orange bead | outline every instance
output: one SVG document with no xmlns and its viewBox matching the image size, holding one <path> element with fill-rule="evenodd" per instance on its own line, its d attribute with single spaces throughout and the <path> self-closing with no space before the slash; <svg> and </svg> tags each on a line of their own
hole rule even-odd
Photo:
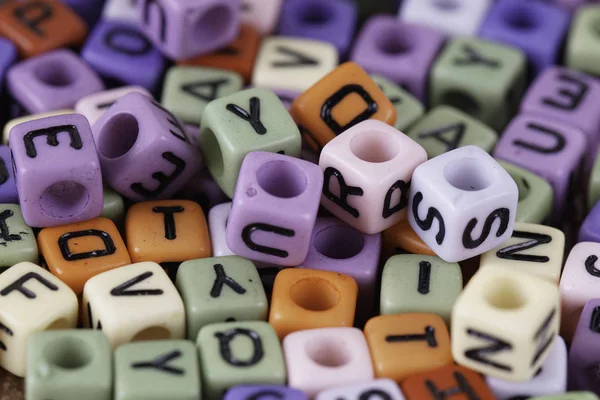
<svg viewBox="0 0 600 400">
<path fill-rule="evenodd" d="M 38 246 L 47 266 L 50 271 L 68 285 L 78 295 L 82 293 L 85 283 L 91 278 L 103 272 L 132 263 L 124 242 L 116 226 L 109 218 L 97 218 L 84 222 L 41 229 L 38 238 Z"/>
<path fill-rule="evenodd" d="M 84 21 L 67 6 L 56 0 L 24 0 L 22 1 L 9 1 L 0 6 L 0 35 L 9 39 L 16 45 L 22 58 L 32 57 L 62 47 L 78 47 L 84 42 L 88 30 Z"/>
<path fill-rule="evenodd" d="M 369 119 L 376 119 L 392 125 L 396 122 L 396 110 L 391 102 L 377 85 L 359 65 L 352 62 L 348 62 L 341 65 L 324 77 L 313 86 L 294 100 L 290 111 L 292 116 L 300 127 L 301 132 L 310 146 L 318 151 L 337 135 L 360 122 Z"/>
<path fill-rule="evenodd" d="M 358 286 L 355 280 L 348 275 L 325 271 L 301 268 L 290 268 L 283 270 L 277 274 L 273 288 L 269 321 L 276 331 L 280 339 L 293 332 L 307 329 L 331 327 L 353 327 L 358 291 Z"/>
<path fill-rule="evenodd" d="M 383 251 L 383 260 L 385 260 L 393 255 L 405 252 L 412 254 L 416 254 L 436 256 L 436 255 L 421 239 L 412 228 L 407 219 L 400 222 L 385 230 L 382 235 Z"/>
<path fill-rule="evenodd" d="M 415 313 L 413 314 L 397 314 L 374 317 L 367 322 L 364 331 L 370 350 L 376 377 L 392 379 L 399 383 L 403 380 L 412 375 L 433 370 L 452 363 L 450 340 L 448 330 L 443 319 L 436 314 Z"/>
<path fill-rule="evenodd" d="M 246 84 L 250 82 L 259 48 L 261 37 L 258 31 L 250 25 L 243 24 L 240 29 L 240 33 L 234 42 L 222 49 L 190 59 L 178 61 L 178 65 L 199 66 L 216 68 L 233 71 L 239 73 L 243 78 Z"/>
</svg>

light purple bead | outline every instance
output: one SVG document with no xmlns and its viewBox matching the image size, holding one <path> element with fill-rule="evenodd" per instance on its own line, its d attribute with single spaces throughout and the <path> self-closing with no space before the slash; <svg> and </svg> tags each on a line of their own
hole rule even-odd
<svg viewBox="0 0 600 400">
<path fill-rule="evenodd" d="M 100 21 L 88 38 L 82 52 L 82 58 L 104 78 L 111 82 L 123 85 L 139 85 L 152 92 L 161 79 L 165 66 L 165 60 L 163 56 L 145 36 L 138 27 L 130 23 L 116 20 Z"/>
<path fill-rule="evenodd" d="M 267 152 L 251 152 L 244 159 L 237 182 L 227 227 L 227 244 L 234 253 L 243 257 L 273 265 L 296 266 L 303 262 L 306 257 L 311 240 L 311 235 L 317 215 L 323 183 L 323 173 L 317 165 L 293 157 Z"/>
<path fill-rule="evenodd" d="M 180 121 L 158 103 L 141 93 L 131 92 L 116 101 L 93 126 L 92 130 L 97 144 L 99 157 L 107 183 L 124 196 L 134 201 L 169 198 L 186 184 L 200 168 L 201 163 L 198 150 L 190 144 L 185 131 Z"/>
<path fill-rule="evenodd" d="M 73 9 L 87 24 L 90 27 L 94 26 L 100 17 L 103 9 L 104 4 L 104 0 L 63 0 L 63 2 Z"/>
<path fill-rule="evenodd" d="M 55 110 L 73 108 L 78 100 L 85 96 L 104 90 L 104 85 L 96 73 L 82 60 L 76 54 L 69 50 L 61 49 L 28 59 L 17 64 L 8 71 L 7 81 L 9 90 L 13 97 L 30 113 L 35 114 Z"/>
<path fill-rule="evenodd" d="M 215 50 L 228 44 L 236 38 L 240 25 L 240 0 L 138 0 L 137 8 L 142 28 L 150 40 L 168 57 L 178 60 L 191 58 Z"/>
<path fill-rule="evenodd" d="M 0 38 L 0 94 L 2 93 L 2 89 L 6 73 L 10 66 L 14 63 L 17 58 L 17 52 L 16 48 L 12 42 L 3 38 Z"/>
<path fill-rule="evenodd" d="M 285 386 L 273 385 L 240 385 L 232 388 L 228 390 L 222 400 L 246 400 L 250 399 L 263 400 L 307 400 L 307 396 L 302 391 Z"/>
<path fill-rule="evenodd" d="M 291 90 L 281 89 L 273 89 L 273 91 L 278 97 L 284 105 L 287 110 L 290 110 L 291 106 L 294 101 L 300 94 L 300 93 Z"/>
<path fill-rule="evenodd" d="M 416 25 L 404 23 L 392 16 L 374 16 L 363 27 L 355 43 L 350 59 L 358 64 L 371 74 L 379 74 L 391 80 L 405 88 L 420 100 L 425 101 L 430 68 L 445 40 L 444 36 L 434 30 Z"/>
<path fill-rule="evenodd" d="M 336 47 L 341 56 L 345 56 L 350 49 L 357 21 L 357 7 L 354 2 L 346 0 L 288 0 L 284 3 L 279 22 L 279 34 L 286 36 L 303 37 L 331 43 Z"/>
<path fill-rule="evenodd" d="M 527 55 L 532 68 L 533 77 L 545 68 L 555 64 L 560 53 L 562 41 L 569 27 L 570 16 L 567 11 L 556 6 L 537 1 L 511 0 L 498 0 L 491 8 L 487 18 L 480 29 L 480 37 L 505 43 L 522 49 Z"/>
<path fill-rule="evenodd" d="M 600 200 L 594 206 L 586 217 L 583 223 L 580 228 L 578 238 L 578 242 L 595 242 L 600 243 Z"/>
<path fill-rule="evenodd" d="M 600 395 L 600 380 L 598 376 L 600 356 L 600 299 L 592 299 L 586 303 L 581 314 L 571 345 L 568 362 L 568 390 L 588 390 Z"/>
<path fill-rule="evenodd" d="M 0 146 L 0 203 L 18 203 L 18 197 L 16 185 L 13 173 L 12 165 L 9 148 L 6 146 Z"/>
<path fill-rule="evenodd" d="M 79 114 L 68 114 L 29 121 L 15 126 L 10 132 L 9 143 L 22 213 L 27 224 L 33 227 L 48 227 L 85 221 L 99 216 L 103 209 L 103 193 L 101 169 L 89 123 L 85 117 Z"/>
</svg>

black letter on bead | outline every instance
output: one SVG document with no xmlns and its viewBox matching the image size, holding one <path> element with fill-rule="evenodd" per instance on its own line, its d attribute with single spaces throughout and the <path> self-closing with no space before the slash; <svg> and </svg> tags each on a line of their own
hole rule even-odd
<svg viewBox="0 0 600 400">
<path fill-rule="evenodd" d="M 176 350 L 164 355 L 158 357 L 151 361 L 145 362 L 139 362 L 131 364 L 132 369 L 144 369 L 149 368 L 156 369 L 161 372 L 176 375 L 185 375 L 185 371 L 183 369 L 167 365 L 168 363 L 182 356 L 182 351 Z"/>
<path fill-rule="evenodd" d="M 280 68 L 293 67 L 298 67 L 315 66 L 319 65 L 319 60 L 308 56 L 299 52 L 299 51 L 282 46 L 276 46 L 276 52 L 289 56 L 293 58 L 293 60 L 285 61 L 275 61 L 271 63 L 272 67 Z"/>
<path fill-rule="evenodd" d="M 533 339 L 536 345 L 536 351 L 531 361 L 531 366 L 533 367 L 543 354 L 548 350 L 556 335 L 554 331 L 550 332 L 552 321 L 555 317 L 557 309 L 553 309 L 548 315 L 543 322 L 536 332 Z"/>
<path fill-rule="evenodd" d="M 0 158 L 0 185 L 1 185 L 7 182 L 9 178 L 8 170 L 6 166 L 5 162 L 3 158 Z"/>
<path fill-rule="evenodd" d="M 45 34 L 40 28 L 41 23 L 53 17 L 53 10 L 51 6 L 43 2 L 31 2 L 13 10 L 13 16 L 26 26 L 37 35 L 43 37 Z M 33 11 L 35 15 L 29 14 Z M 31 19 L 28 17 L 35 17 Z"/>
<path fill-rule="evenodd" d="M 426 341 L 429 347 L 434 348 L 438 346 L 437 341 L 435 337 L 435 329 L 430 326 L 426 326 L 424 330 L 426 332 L 423 334 L 397 335 L 390 335 L 386 336 L 385 341 L 392 343 L 397 342 L 420 341 Z"/>
<path fill-rule="evenodd" d="M 596 333 L 600 333 L 600 306 L 598 306 L 594 308 L 591 316 L 589 328 L 592 332 Z"/>
<path fill-rule="evenodd" d="M 572 76 L 562 73 L 558 76 L 558 80 L 571 84 L 576 87 L 575 91 L 570 91 L 567 89 L 562 88 L 558 91 L 558 95 L 567 99 L 567 103 L 563 103 L 551 98 L 546 97 L 542 99 L 542 104 L 563 110 L 572 111 L 576 109 L 582 102 L 589 90 L 589 85 L 585 82 L 577 77 Z"/>
<path fill-rule="evenodd" d="M 274 390 L 264 390 L 253 394 L 246 398 L 244 399 L 247 400 L 259 400 L 264 397 L 269 398 L 284 399 L 285 395 L 281 393 Z"/>
<path fill-rule="evenodd" d="M 171 129 L 169 131 L 171 134 L 180 140 L 189 143 L 189 142 L 184 129 L 177 118 L 168 110 L 159 103 L 153 100 L 150 101 L 153 105 L 167 114 L 167 120 L 173 127 L 177 128 L 178 132 Z"/>
<path fill-rule="evenodd" d="M 40 136 L 47 136 L 47 144 L 54 147 L 59 146 L 58 135 L 59 133 L 64 132 L 68 133 L 71 139 L 70 146 L 75 149 L 78 150 L 82 149 L 83 145 L 79 132 L 76 126 L 72 125 L 63 125 L 61 126 L 57 126 L 40 129 L 28 132 L 23 139 L 26 150 L 26 154 L 31 158 L 35 158 L 37 155 L 37 151 L 34 143 L 34 139 Z"/>
<path fill-rule="evenodd" d="M 220 86 L 229 83 L 229 79 L 222 78 L 224 79 L 217 79 L 205 81 L 192 82 L 185 84 L 181 85 L 180 90 L 181 90 L 189 95 L 197 98 L 206 102 L 211 102 L 217 98 L 218 91 Z M 208 87 L 210 91 L 209 94 L 204 93 L 199 90 L 206 87 Z"/>
<path fill-rule="evenodd" d="M 171 152 L 162 153 L 162 158 L 175 166 L 175 170 L 168 176 L 162 171 L 153 173 L 151 177 L 160 183 L 155 190 L 150 190 L 144 187 L 142 183 L 133 183 L 130 187 L 135 193 L 147 199 L 154 198 L 162 193 L 166 188 L 170 184 L 182 174 L 186 166 L 185 161 Z"/>
<path fill-rule="evenodd" d="M 419 264 L 418 288 L 418 292 L 423 295 L 429 294 L 430 288 L 431 263 L 422 260 Z"/>
<path fill-rule="evenodd" d="M 6 220 L 14 215 L 13 210 L 5 210 L 0 213 L 0 239 L 6 242 L 17 241 L 22 240 L 21 236 L 17 234 L 10 234 L 10 232 Z M 6 243 L 0 243 L 1 246 Z"/>
<path fill-rule="evenodd" d="M 463 393 L 467 396 L 468 400 L 480 400 L 480 398 L 475 391 L 469 384 L 466 378 L 459 372 L 454 372 L 453 375 L 458 385 L 458 386 L 444 390 L 440 390 L 433 381 L 429 380 L 425 380 L 425 385 L 432 396 L 433 396 L 433 400 L 446 400 L 457 395 L 458 394 Z"/>
<path fill-rule="evenodd" d="M 388 191 L 385 196 L 383 209 L 382 215 L 384 219 L 388 218 L 407 207 L 409 199 L 408 199 L 411 182 L 410 180 L 408 183 L 402 180 L 399 180 L 393 184 Z M 396 190 L 400 190 L 400 198 L 398 204 L 393 207 L 391 207 L 392 196 Z"/>
<path fill-rule="evenodd" d="M 533 151 L 544 154 L 550 154 L 557 153 L 563 150 L 566 144 L 566 139 L 562 134 L 555 130 L 533 123 L 527 124 L 527 128 L 532 129 L 537 131 L 551 136 L 556 139 L 556 144 L 552 147 L 541 147 L 536 144 L 528 142 L 518 139 L 513 141 L 513 144 L 527 149 Z"/>
<path fill-rule="evenodd" d="M 348 196 L 363 196 L 364 192 L 361 188 L 347 185 L 343 176 L 340 171 L 332 167 L 327 167 L 324 172 L 324 180 L 323 193 L 325 197 L 347 212 L 355 218 L 359 218 L 360 214 L 358 210 L 349 205 L 347 201 Z M 340 189 L 340 196 L 338 197 L 333 194 L 330 189 L 330 181 L 333 176 L 338 182 Z"/>
<path fill-rule="evenodd" d="M 246 289 L 244 288 L 232 278 L 226 275 L 224 268 L 221 264 L 215 264 L 213 266 L 216 276 L 215 280 L 210 293 L 211 297 L 215 298 L 220 297 L 224 285 L 229 286 L 233 291 L 240 295 L 246 293 Z"/>
<path fill-rule="evenodd" d="M 106 232 L 94 229 L 90 229 L 88 230 L 65 233 L 58 239 L 58 245 L 61 251 L 63 258 L 68 261 L 82 260 L 84 259 L 101 257 L 111 255 L 116 252 L 116 247 L 110 235 Z M 92 251 L 81 253 L 72 253 L 68 245 L 69 240 L 86 236 L 95 236 L 101 239 L 104 243 L 105 249 Z"/>
<path fill-rule="evenodd" d="M 143 16 L 143 23 L 148 25 L 150 14 L 150 7 L 153 3 L 158 10 L 160 17 L 160 38 L 161 42 L 165 42 L 166 40 L 167 24 L 165 11 L 160 3 L 155 0 L 141 0 L 144 1 Z"/>
<path fill-rule="evenodd" d="M 393 400 L 393 399 L 390 394 L 380 389 L 368 389 L 370 390 L 363 391 L 359 396 L 359 400 L 369 400 L 373 397 L 379 398 L 382 400 Z"/>
<path fill-rule="evenodd" d="M 8 327 L 2 323 L 0 321 L 0 331 L 1 331 L 12 337 L 14 334 L 12 330 Z M 0 341 L 0 349 L 6 351 L 7 349 L 7 348 L 4 342 Z"/>
<path fill-rule="evenodd" d="M 256 231 L 261 231 L 275 234 L 287 237 L 295 237 L 295 231 L 288 229 L 264 223 L 254 223 L 246 226 L 242 232 L 242 239 L 248 248 L 254 251 L 273 256 L 282 258 L 286 258 L 289 254 L 287 251 L 270 247 L 257 244 L 252 240 L 252 234 Z"/>
<path fill-rule="evenodd" d="M 433 138 L 442 143 L 446 146 L 445 152 L 447 152 L 458 148 L 464 136 L 466 128 L 466 124 L 463 122 L 458 122 L 458 123 L 442 127 L 433 131 L 421 133 L 417 134 L 420 139 L 424 139 Z M 447 133 L 453 133 L 451 140 L 447 140 L 443 135 Z"/>
<path fill-rule="evenodd" d="M 97 321 L 97 325 L 96 328 L 93 328 L 93 318 L 91 304 L 88 300 L 87 307 L 88 320 L 90 328 L 93 329 L 102 330 L 102 325 L 100 320 Z"/>
<path fill-rule="evenodd" d="M 491 68 L 496 69 L 500 67 L 500 62 L 496 60 L 488 59 L 478 53 L 476 49 L 466 44 L 462 46 L 467 58 L 463 59 L 455 59 L 453 63 L 458 66 L 462 66 L 467 65 L 471 66 L 473 64 L 480 64 L 487 67 Z"/>
<path fill-rule="evenodd" d="M 524 254 L 520 254 L 517 252 L 528 250 L 536 247 L 542 244 L 552 243 L 552 237 L 548 235 L 536 233 L 519 231 L 514 231 L 511 238 L 517 238 L 530 239 L 498 250 L 496 254 L 498 258 L 512 260 L 532 262 L 545 263 L 549 261 L 549 257 L 545 256 Z"/>
<path fill-rule="evenodd" d="M 175 213 L 180 213 L 184 211 L 184 208 L 180 206 L 164 207 L 160 207 L 156 206 L 151 210 L 155 213 L 160 213 L 164 214 L 164 220 L 165 238 L 168 240 L 172 240 L 176 239 L 176 226 L 174 216 Z"/>
<path fill-rule="evenodd" d="M 243 328 L 233 328 L 223 332 L 216 332 L 214 336 L 218 338 L 219 342 L 220 353 L 223 359 L 228 363 L 236 367 L 247 367 L 252 366 L 261 361 L 264 355 L 262 340 L 256 331 Z M 248 337 L 252 342 L 254 350 L 252 356 L 247 360 L 240 360 L 234 357 L 232 353 L 230 343 L 238 335 L 243 335 Z"/>
<path fill-rule="evenodd" d="M 36 294 L 32 291 L 23 286 L 24 284 L 31 279 L 35 279 L 50 290 L 58 292 L 59 288 L 51 282 L 42 276 L 35 272 L 29 272 L 24 275 L 2 290 L 0 293 L 1 296 L 6 296 L 15 291 L 19 292 L 29 299 L 36 299 Z"/>
<path fill-rule="evenodd" d="M 252 97 L 249 102 L 250 104 L 250 114 L 245 110 L 239 106 L 231 103 L 226 105 L 226 109 L 234 114 L 238 117 L 250 123 L 255 132 L 260 135 L 263 135 L 267 133 L 267 130 L 263 124 L 260 119 L 260 99 L 257 97 Z"/>
<path fill-rule="evenodd" d="M 585 267 L 587 272 L 591 275 L 595 277 L 600 277 L 600 270 L 599 270 L 595 267 L 595 263 L 598 259 L 599 258 L 595 255 L 589 255 L 585 262 Z"/>
<path fill-rule="evenodd" d="M 136 30 L 126 27 L 116 27 L 109 30 L 104 37 L 105 46 L 118 53 L 125 54 L 129 56 L 141 56 L 146 54 L 152 50 L 152 44 L 145 36 Z M 139 41 L 139 47 L 135 48 L 131 47 L 125 47 L 115 41 L 119 36 L 123 36 L 135 39 Z"/>
<path fill-rule="evenodd" d="M 475 239 L 472 238 L 472 233 L 478 222 L 477 218 L 471 219 L 464 230 L 462 240 L 463 246 L 467 249 L 474 249 L 478 247 L 487 240 L 493 225 L 496 219 L 500 219 L 500 225 L 496 233 L 496 237 L 502 236 L 508 228 L 510 214 L 510 210 L 506 208 L 499 208 L 491 213 L 485 220 L 482 232 L 479 238 Z"/>
<path fill-rule="evenodd" d="M 153 275 L 153 272 L 148 271 L 137 276 L 131 279 L 112 289 L 110 293 L 113 296 L 155 296 L 164 294 L 162 289 L 150 289 L 132 290 L 128 290 L 133 286 L 149 278 Z"/>
<path fill-rule="evenodd" d="M 442 215 L 435 207 L 429 207 L 426 218 L 423 220 L 419 219 L 418 210 L 420 204 L 423 200 L 423 195 L 421 192 L 417 192 L 414 196 L 413 200 L 412 211 L 415 221 L 419 227 L 421 229 L 425 231 L 431 229 L 434 219 L 438 220 L 439 229 L 436 237 L 436 241 L 439 246 L 443 243 L 445 236 L 445 223 Z"/>
<path fill-rule="evenodd" d="M 378 105 L 367 91 L 362 86 L 355 84 L 350 84 L 344 86 L 326 100 L 323 104 L 321 110 L 321 118 L 330 129 L 337 135 L 357 124 L 372 117 L 378 110 Z M 342 126 L 333 118 L 333 110 L 344 98 L 353 93 L 355 93 L 363 99 L 367 103 L 367 108 L 346 125 Z"/>
<path fill-rule="evenodd" d="M 504 371 L 512 371 L 512 366 L 501 364 L 486 358 L 486 355 L 493 355 L 500 352 L 513 350 L 513 346 L 509 343 L 503 340 L 488 334 L 477 331 L 473 329 L 467 329 L 467 333 L 469 336 L 473 336 L 479 339 L 487 341 L 491 343 L 485 347 L 482 347 L 465 350 L 465 357 L 485 365 Z"/>
</svg>

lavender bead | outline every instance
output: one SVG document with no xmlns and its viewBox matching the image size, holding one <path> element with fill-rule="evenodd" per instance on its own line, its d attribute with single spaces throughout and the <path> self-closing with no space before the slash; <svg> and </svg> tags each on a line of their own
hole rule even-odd
<svg viewBox="0 0 600 400">
<path fill-rule="evenodd" d="M 600 200 L 594 206 L 586 217 L 583 223 L 580 228 L 578 238 L 578 242 L 596 242 L 600 243 Z"/>
<path fill-rule="evenodd" d="M 0 94 L 2 93 L 2 89 L 5 76 L 8 69 L 15 61 L 17 58 L 17 52 L 16 48 L 13 43 L 6 39 L 0 38 Z"/>
<path fill-rule="evenodd" d="M 267 400 L 271 399 L 284 400 L 307 400 L 307 396 L 302 391 L 285 386 L 273 385 L 240 385 L 232 388 L 228 390 L 222 400 L 240 400 L 257 399 Z"/>
<path fill-rule="evenodd" d="M 588 390 L 600 395 L 600 382 L 598 379 L 598 363 L 600 359 L 600 317 L 600 299 L 592 299 L 586 303 L 581 314 L 570 348 L 568 362 L 568 390 Z M 596 273 L 600 273 L 596 268 L 593 264 L 592 267 Z"/>
<path fill-rule="evenodd" d="M 18 203 L 18 197 L 16 185 L 13 173 L 9 147 L 5 146 L 0 146 L 0 203 Z"/>
</svg>

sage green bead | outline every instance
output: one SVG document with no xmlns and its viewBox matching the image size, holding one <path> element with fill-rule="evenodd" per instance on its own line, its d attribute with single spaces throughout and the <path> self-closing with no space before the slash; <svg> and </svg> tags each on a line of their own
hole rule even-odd
<svg viewBox="0 0 600 400">
<path fill-rule="evenodd" d="M 206 107 L 202 120 L 199 142 L 209 171 L 216 182 L 227 196 L 232 197 L 243 160 L 248 153 L 255 151 L 263 151 L 283 154 L 299 158 L 301 153 L 301 137 L 298 127 L 279 98 L 270 90 L 262 88 L 255 88 L 238 92 L 232 95 L 215 100 Z"/>
<path fill-rule="evenodd" d="M 429 158 L 432 158 L 460 147 L 472 145 L 478 146 L 489 153 L 492 151 L 498 139 L 497 133 L 492 129 L 478 120 L 461 111 L 449 106 L 439 106 L 430 111 L 408 131 L 408 135 L 425 149 Z"/>
<path fill-rule="evenodd" d="M 38 265 L 39 262 L 39 253 L 36 239 L 32 228 L 27 225 L 24 219 L 19 205 L 11 204 L 0 204 L 0 224 L 6 224 L 7 234 L 0 237 L 0 272 L 5 269 L 21 262 L 28 261 Z"/>
<path fill-rule="evenodd" d="M 566 43 L 565 52 L 565 62 L 567 67 L 585 72 L 592 75 L 600 76 L 600 41 L 598 23 L 600 19 L 600 5 L 596 4 L 592 4 L 579 7 L 573 19 L 569 35 Z"/>
<path fill-rule="evenodd" d="M 200 331 L 196 342 L 200 356 L 204 392 L 206 400 L 220 400 L 225 390 L 237 385 L 248 384 L 260 385 L 265 384 L 283 385 L 286 381 L 286 372 L 283 355 L 280 343 L 275 331 L 269 323 L 260 321 L 251 322 L 233 322 L 214 324 L 203 327 Z"/>
<path fill-rule="evenodd" d="M 397 117 L 394 127 L 399 130 L 404 132 L 409 128 L 424 115 L 425 111 L 423 104 L 411 94 L 390 80 L 381 76 L 375 75 L 370 76 L 376 84 L 381 88 L 384 93 L 392 103 L 396 109 Z"/>
<path fill-rule="evenodd" d="M 242 90 L 244 82 L 241 76 L 235 72 L 211 68 L 183 66 L 175 66 L 168 69 L 163 87 L 162 105 L 187 124 L 199 126 L 206 106 L 212 101 Z"/>
<path fill-rule="evenodd" d="M 546 223 L 551 214 L 553 198 L 553 193 L 551 185 L 543 178 L 527 170 L 507 162 L 498 160 L 498 162 L 511 176 L 517 185 L 519 192 L 519 200 L 517 209 L 516 222 L 542 224 Z"/>
<path fill-rule="evenodd" d="M 66 330 L 46 331 L 34 334 L 28 339 L 27 356 L 27 370 L 25 380 L 25 392 L 27 400 L 46 400 L 50 399 L 71 400 L 112 400 L 112 351 L 108 340 L 102 331 L 82 330 Z"/>
<path fill-rule="evenodd" d="M 110 219 L 114 222 L 116 226 L 120 227 L 123 225 L 125 214 L 125 206 L 123 198 L 120 194 L 109 187 L 105 186 L 103 190 L 104 199 L 103 206 L 103 210 L 101 216 Z"/>
<path fill-rule="evenodd" d="M 225 322 L 229 320 L 240 321 L 266 320 L 268 309 L 268 301 L 257 269 L 251 261 L 238 256 L 219 257 L 199 259 L 187 261 L 181 264 L 178 270 L 176 280 L 176 286 L 184 301 L 187 321 L 187 337 L 193 341 L 202 327 L 212 323 Z"/>
<path fill-rule="evenodd" d="M 600 400 L 594 393 L 585 391 L 578 391 L 576 392 L 569 392 L 561 394 L 549 395 L 550 396 L 532 397 L 528 400 Z"/>
<path fill-rule="evenodd" d="M 518 49 L 476 38 L 470 37 L 451 39 L 433 66 L 430 75 L 430 106 L 449 105 L 461 110 L 486 124 L 496 131 L 502 131 L 517 111 L 526 86 L 527 61 L 525 55 Z"/>
<path fill-rule="evenodd" d="M 162 340 L 160 341 L 137 342 L 121 345 L 115 352 L 114 359 L 115 377 L 114 400 L 197 400 L 201 398 L 201 377 L 196 347 L 193 342 L 184 340 Z"/>
<path fill-rule="evenodd" d="M 594 164 L 590 174 L 588 189 L 587 204 L 589 211 L 600 199 L 600 153 L 598 153 L 597 157 Z"/>
</svg>

